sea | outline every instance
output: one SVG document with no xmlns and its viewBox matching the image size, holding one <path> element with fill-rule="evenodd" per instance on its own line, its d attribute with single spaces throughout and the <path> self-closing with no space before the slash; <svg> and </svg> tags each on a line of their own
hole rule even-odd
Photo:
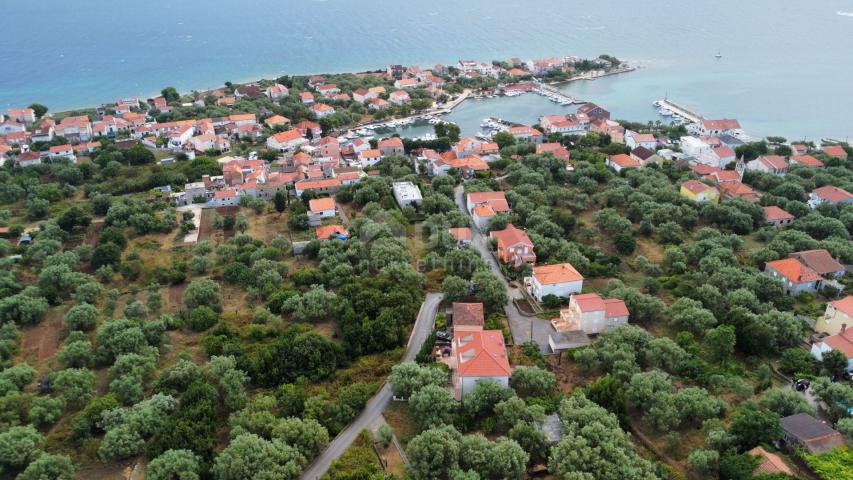
<svg viewBox="0 0 853 480">
<path fill-rule="evenodd" d="M 853 132 L 853 0 L 727 0 L 705 1 L 663 0 L 541 0 L 534 2 L 499 0 L 168 0 L 125 1 L 4 0 L 0 47 L 0 110 L 40 102 L 57 111 L 93 106 L 130 96 L 149 97 L 168 85 L 183 91 L 221 86 L 226 81 L 238 82 L 287 74 L 327 73 L 381 69 L 391 62 L 429 67 L 437 63 L 453 64 L 460 59 L 481 60 L 610 54 L 639 67 L 635 72 L 587 81 L 574 82 L 562 87 L 571 95 L 606 106 L 618 118 L 640 121 L 659 120 L 651 102 L 666 97 L 709 118 L 736 117 L 751 136 L 780 135 L 793 139 L 848 138 Z M 454 114 L 478 123 L 486 115 L 524 122 L 562 108 L 533 95 L 466 102 Z"/>
</svg>

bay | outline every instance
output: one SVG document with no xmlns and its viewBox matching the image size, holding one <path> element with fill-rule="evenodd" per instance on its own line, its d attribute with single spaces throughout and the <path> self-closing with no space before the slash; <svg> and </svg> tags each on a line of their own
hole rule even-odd
<svg viewBox="0 0 853 480">
<path fill-rule="evenodd" d="M 126 2 L 108 1 L 6 0 L 0 48 L 0 109 L 37 102 L 46 103 L 53 111 L 96 105 L 127 96 L 151 96 L 168 84 L 184 91 L 285 74 L 353 71 L 382 68 L 389 63 L 430 65 L 466 58 L 481 60 L 571 55 L 593 56 L 607 52 L 641 67 L 638 71 L 588 82 L 575 82 L 563 88 L 573 95 L 608 106 L 615 117 L 641 121 L 658 119 L 650 103 L 664 95 L 709 117 L 736 117 L 751 135 L 781 134 L 793 138 L 846 137 L 853 133 L 853 15 L 853 0 L 768 0 L 697 2 L 650 0 L 638 3 L 625 0 L 543 0 L 534 3 L 488 0 L 385 1 L 381 0 L 201 0 Z M 520 106 L 528 101 L 525 96 L 515 98 Z"/>
</svg>

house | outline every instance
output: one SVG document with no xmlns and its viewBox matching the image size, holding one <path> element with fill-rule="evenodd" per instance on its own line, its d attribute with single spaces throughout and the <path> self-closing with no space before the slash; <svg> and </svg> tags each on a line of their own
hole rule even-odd
<svg viewBox="0 0 853 480">
<path fill-rule="evenodd" d="M 63 136 L 71 142 L 85 142 L 90 140 L 93 135 L 92 128 L 88 116 L 82 115 L 80 116 L 71 116 L 63 118 L 58 125 L 55 126 L 55 135 Z"/>
<path fill-rule="evenodd" d="M 823 316 L 817 320 L 815 327 L 816 332 L 828 333 L 834 335 L 838 334 L 845 330 L 848 326 L 853 328 L 853 296 L 849 295 L 844 298 L 827 303 L 825 312 Z M 848 332 L 847 335 L 851 343 L 851 350 L 848 352 L 853 356 L 853 332 Z"/>
<path fill-rule="evenodd" d="M 382 157 L 381 152 L 377 149 L 371 149 L 369 150 L 365 150 L 358 153 L 358 159 L 362 167 L 367 167 L 375 165 L 381 161 Z"/>
<path fill-rule="evenodd" d="M 489 204 L 495 211 L 507 213 L 511 211 L 503 191 L 488 191 L 486 192 L 471 192 L 466 195 L 466 207 L 470 213 L 473 212 L 474 207 L 481 204 Z"/>
<path fill-rule="evenodd" d="M 484 308 L 482 303 L 471 303 L 455 302 L 452 304 L 451 317 L 451 321 L 454 331 L 482 331 L 484 326 L 485 317 L 484 316 Z"/>
<path fill-rule="evenodd" d="M 294 184 L 294 193 L 296 196 L 300 196 L 307 191 L 311 191 L 317 194 L 335 194 L 342 184 L 340 180 L 335 178 L 329 178 L 327 179 L 321 179 L 313 180 L 313 179 L 298 181 Z"/>
<path fill-rule="evenodd" d="M 817 168 L 823 168 L 824 166 L 823 162 L 822 162 L 813 156 L 805 154 L 801 155 L 793 155 L 791 158 L 791 164 L 796 164 L 803 165 L 808 167 Z"/>
<path fill-rule="evenodd" d="M 232 188 L 221 190 L 214 192 L 212 203 L 212 206 L 216 207 L 233 206 L 239 205 L 239 196 L 238 190 Z"/>
<path fill-rule="evenodd" d="M 543 154 L 547 153 L 551 154 L 557 158 L 564 160 L 568 164 L 570 157 L 570 153 L 562 144 L 558 143 L 543 143 L 537 145 L 535 153 L 538 154 Z"/>
<path fill-rule="evenodd" d="M 449 228 L 449 232 L 456 240 L 458 245 L 461 246 L 470 245 L 472 241 L 472 232 L 470 228 L 464 227 L 460 227 L 458 228 Z"/>
<path fill-rule="evenodd" d="M 329 240 L 333 238 L 344 240 L 349 239 L 349 232 L 341 225 L 335 224 L 331 225 L 321 226 L 315 229 L 315 235 L 320 240 Z"/>
<path fill-rule="evenodd" d="M 340 144 L 337 138 L 332 136 L 326 136 L 319 139 L 318 146 L 320 150 L 320 155 L 324 157 L 329 157 L 334 159 L 338 159 L 341 155 L 340 150 Z"/>
<path fill-rule="evenodd" d="M 419 84 L 417 79 L 413 78 L 405 78 L 407 79 L 402 79 L 394 81 L 394 87 L 398 89 L 410 89 L 417 88 Z"/>
<path fill-rule="evenodd" d="M 322 129 L 319 123 L 311 121 L 306 120 L 298 123 L 294 126 L 294 129 L 300 132 L 302 136 L 313 138 L 319 138 L 322 134 Z"/>
<path fill-rule="evenodd" d="M 657 155 L 655 151 L 647 148 L 643 146 L 638 146 L 630 151 L 630 157 L 640 162 L 641 166 L 646 166 L 650 164 L 660 164 L 663 160 L 663 158 Z"/>
<path fill-rule="evenodd" d="M 370 109 L 377 110 L 382 110 L 386 109 L 391 108 L 391 103 L 381 98 L 375 98 L 368 101 L 368 105 Z"/>
<path fill-rule="evenodd" d="M 629 319 L 629 312 L 625 303 L 619 299 L 604 299 L 596 293 L 572 295 L 568 307 L 560 310 L 560 317 L 552 320 L 552 324 L 556 330 L 562 332 L 581 331 L 589 335 L 595 335 L 617 327 L 627 323 Z"/>
<path fill-rule="evenodd" d="M 536 129 L 529 126 L 518 126 L 514 127 L 510 127 L 507 131 L 514 137 L 517 142 L 542 143 L 544 137 L 542 133 Z"/>
<path fill-rule="evenodd" d="M 274 84 L 266 89 L 264 93 L 272 100 L 276 100 L 284 97 L 288 95 L 289 91 L 287 87 L 283 85 L 279 84 Z"/>
<path fill-rule="evenodd" d="M 792 151 L 796 156 L 800 156 L 805 155 L 807 154 L 809 150 L 809 146 L 806 145 L 801 143 L 794 143 L 790 145 Z"/>
<path fill-rule="evenodd" d="M 528 292 L 539 302 L 543 301 L 544 297 L 551 295 L 563 298 L 569 298 L 572 294 L 581 292 L 584 278 L 570 263 L 563 263 L 559 264 L 536 266 L 533 267 L 531 276 L 525 279 Z"/>
<path fill-rule="evenodd" d="M 44 117 L 37 127 L 32 130 L 32 142 L 50 142 L 54 138 L 56 122 L 50 117 Z"/>
<path fill-rule="evenodd" d="M 651 150 L 655 149 L 657 145 L 657 140 L 653 134 L 643 134 L 629 130 L 625 132 L 625 143 L 629 148 L 633 149 L 641 146 Z"/>
<path fill-rule="evenodd" d="M 847 160 L 848 156 L 847 152 L 840 146 L 836 145 L 826 146 L 822 147 L 822 151 L 830 157 L 834 157 Z"/>
<path fill-rule="evenodd" d="M 22 123 L 26 125 L 30 125 L 34 124 L 36 120 L 36 116 L 35 111 L 31 108 L 22 108 L 18 109 L 8 109 L 8 118 L 15 122 Z"/>
<path fill-rule="evenodd" d="M 779 455 L 767 451 L 759 445 L 748 452 L 752 456 L 758 460 L 758 465 L 752 472 L 752 476 L 778 474 L 787 475 L 794 479 L 796 476 L 793 471 L 784 461 Z"/>
<path fill-rule="evenodd" d="M 717 186 L 723 199 L 741 199 L 753 203 L 757 203 L 761 196 L 751 188 L 739 181 L 721 181 Z"/>
<path fill-rule="evenodd" d="M 18 155 L 15 161 L 18 166 L 23 167 L 27 167 L 41 164 L 41 157 L 39 153 L 31 151 L 26 151 L 28 152 L 23 152 Z"/>
<path fill-rule="evenodd" d="M 488 204 L 481 204 L 474 207 L 472 211 L 472 219 L 475 226 L 482 231 L 487 231 L 491 222 L 498 213 Z"/>
<path fill-rule="evenodd" d="M 259 97 L 263 95 L 263 91 L 261 89 L 258 85 L 247 85 L 243 86 L 240 86 L 235 89 L 235 96 L 240 97 L 246 96 L 247 97 Z"/>
<path fill-rule="evenodd" d="M 305 105 L 310 105 L 314 104 L 315 101 L 314 96 L 311 92 L 305 91 L 299 93 L 301 101 Z"/>
<path fill-rule="evenodd" d="M 336 216 L 336 205 L 334 199 L 330 197 L 322 197 L 324 198 L 311 199 L 309 202 L 309 212 L 316 214 L 322 218 L 328 218 Z"/>
<path fill-rule="evenodd" d="M 700 202 L 719 203 L 719 191 L 714 187 L 698 181 L 690 179 L 682 183 L 680 190 L 680 195 L 683 197 L 695 202 Z"/>
<path fill-rule="evenodd" d="M 273 135 L 267 138 L 266 144 L 269 149 L 281 152 L 290 151 L 308 143 L 308 140 L 304 138 L 298 130 L 294 129 Z"/>
<path fill-rule="evenodd" d="M 73 147 L 68 144 L 64 144 L 66 145 L 52 146 L 50 147 L 48 155 L 50 159 L 65 158 L 71 159 L 75 157 L 74 156 Z"/>
<path fill-rule="evenodd" d="M 576 112 L 578 114 L 585 114 L 591 121 L 596 120 L 610 120 L 610 112 L 604 108 L 594 103 L 585 103 L 578 108 Z"/>
<path fill-rule="evenodd" d="M 352 92 L 353 101 L 360 103 L 364 103 L 368 101 L 373 99 L 378 98 L 379 94 L 366 89 L 359 89 Z"/>
<path fill-rule="evenodd" d="M 772 205 L 763 207 L 765 219 L 765 223 L 775 226 L 787 225 L 793 222 L 795 218 L 793 215 L 777 206 Z"/>
<path fill-rule="evenodd" d="M 407 91 L 399 90 L 392 92 L 389 96 L 389 102 L 399 105 L 405 104 L 410 102 L 411 100 L 410 96 Z"/>
<path fill-rule="evenodd" d="M 844 436 L 824 423 L 805 413 L 799 413 L 781 419 L 782 439 L 790 449 L 801 448 L 812 454 L 820 454 L 846 444 Z"/>
<path fill-rule="evenodd" d="M 386 139 L 382 140 L 378 143 L 378 148 L 383 156 L 392 155 L 400 155 L 404 154 L 404 145 L 402 139 L 399 137 L 391 137 Z"/>
<path fill-rule="evenodd" d="M 23 124 L 11 120 L 7 120 L 0 125 L 0 135 L 7 135 L 14 132 L 25 132 L 27 127 Z"/>
<path fill-rule="evenodd" d="M 791 253 L 790 257 L 796 259 L 819 274 L 824 277 L 843 277 L 846 273 L 846 267 L 838 261 L 825 249 L 816 249 Z"/>
<path fill-rule="evenodd" d="M 340 92 L 340 90 L 336 84 L 323 84 L 315 87 L 317 92 L 324 96 L 329 96 Z"/>
<path fill-rule="evenodd" d="M 736 119 L 721 119 L 717 120 L 703 119 L 697 126 L 697 133 L 704 135 L 722 135 L 724 134 L 737 136 L 743 134 L 743 131 L 739 123 Z"/>
<path fill-rule="evenodd" d="M 524 264 L 534 264 L 536 260 L 536 256 L 534 250 L 534 246 L 524 230 L 519 229 L 510 223 L 504 230 L 490 232 L 490 239 L 496 239 L 497 243 L 497 255 L 501 262 L 508 264 L 514 267 L 519 267 Z"/>
<path fill-rule="evenodd" d="M 813 210 L 821 204 L 826 203 L 832 205 L 839 205 L 853 203 L 853 195 L 845 190 L 838 187 L 826 185 L 828 186 L 818 187 L 809 194 L 808 204 Z"/>
<path fill-rule="evenodd" d="M 410 205 L 416 207 L 422 203 L 423 198 L 418 187 L 411 182 L 394 182 L 392 185 L 393 194 L 400 208 L 403 208 Z"/>
<path fill-rule="evenodd" d="M 335 114 L 335 109 L 327 104 L 322 103 L 318 103 L 311 106 L 311 109 L 317 119 L 321 119 L 329 116 Z"/>
<path fill-rule="evenodd" d="M 475 331 L 463 330 L 454 333 L 453 352 L 455 359 L 455 366 L 453 378 L 454 389 L 457 398 L 464 400 L 465 396 L 473 391 L 478 383 L 482 381 L 493 381 L 507 389 L 512 372 L 508 359 L 506 347 L 504 343 L 503 334 L 500 330 L 487 330 Z"/>
<path fill-rule="evenodd" d="M 637 168 L 641 167 L 641 163 L 633 158 L 626 154 L 619 154 L 615 155 L 610 155 L 605 162 L 606 165 L 614 170 L 618 173 L 627 168 Z"/>
<path fill-rule="evenodd" d="M 789 295 L 796 296 L 806 292 L 816 292 L 821 288 L 821 283 L 824 279 L 815 271 L 794 258 L 783 259 L 767 262 L 764 271 L 765 274 L 773 278 L 777 278 L 783 282 L 785 290 Z"/>
<path fill-rule="evenodd" d="M 787 173 L 788 165 L 784 157 L 776 155 L 765 155 L 757 158 L 757 159 L 747 162 L 746 167 L 747 170 L 773 174 L 779 176 L 783 176 Z"/>
<path fill-rule="evenodd" d="M 825 337 L 820 341 L 813 343 L 811 347 L 811 355 L 819 361 L 822 361 L 824 354 L 830 351 L 835 350 L 841 353 L 847 360 L 847 366 L 846 370 L 853 373 L 853 327 L 848 328 L 847 324 L 840 325 L 839 333 Z"/>
<path fill-rule="evenodd" d="M 274 115 L 269 117 L 264 120 L 264 124 L 271 128 L 279 126 L 286 126 L 290 125 L 290 119 L 286 117 L 279 115 Z"/>
</svg>

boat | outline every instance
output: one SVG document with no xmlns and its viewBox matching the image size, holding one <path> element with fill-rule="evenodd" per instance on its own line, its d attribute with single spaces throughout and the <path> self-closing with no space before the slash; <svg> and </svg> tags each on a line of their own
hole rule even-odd
<svg viewBox="0 0 853 480">
<path fill-rule="evenodd" d="M 656 107 L 661 107 L 662 105 L 662 101 L 658 100 L 654 102 L 653 101 L 653 106 Z"/>
<path fill-rule="evenodd" d="M 674 115 L 672 111 L 669 110 L 664 108 L 660 108 L 658 111 L 658 113 L 662 116 L 669 117 Z"/>
<path fill-rule="evenodd" d="M 719 59 L 722 58 L 722 55 L 719 49 L 717 53 L 715 56 L 715 58 Z"/>
</svg>

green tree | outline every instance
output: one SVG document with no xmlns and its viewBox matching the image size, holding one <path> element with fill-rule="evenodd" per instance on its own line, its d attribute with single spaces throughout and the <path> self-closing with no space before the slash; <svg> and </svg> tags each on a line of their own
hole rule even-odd
<svg viewBox="0 0 853 480">
<path fill-rule="evenodd" d="M 715 363 L 720 364 L 726 363 L 732 357 L 734 348 L 737 339 L 734 326 L 728 325 L 721 325 L 709 331 L 706 335 L 703 344 L 710 360 Z"/>
<path fill-rule="evenodd" d="M 462 436 L 453 426 L 442 426 L 442 427 L 426 430 L 411 440 L 408 445 L 406 451 L 410 461 L 410 468 L 409 472 L 415 480 L 437 480 L 446 476 L 448 472 L 454 470 L 458 467 L 460 456 L 460 444 Z"/>
<path fill-rule="evenodd" d="M 771 388 L 765 392 L 764 396 L 761 401 L 761 405 L 783 417 L 791 416 L 797 413 L 806 413 L 810 415 L 816 415 L 816 411 L 808 402 L 801 393 L 791 389 Z"/>
<path fill-rule="evenodd" d="M 405 362 L 393 366 L 388 380 L 393 392 L 395 396 L 409 397 L 415 392 L 428 385 L 445 386 L 447 383 L 447 376 L 446 372 L 440 369 L 429 366 L 421 366 L 414 362 Z"/>
<path fill-rule="evenodd" d="M 822 354 L 822 359 L 820 363 L 822 374 L 826 375 L 833 378 L 841 374 L 847 370 L 848 364 L 847 356 L 838 350 L 833 349 Z"/>
<path fill-rule="evenodd" d="M 173 87 L 169 86 L 161 90 L 161 94 L 167 102 L 171 103 L 180 100 L 180 95 L 177 90 Z"/>
<path fill-rule="evenodd" d="M 515 145 L 516 141 L 514 136 L 510 132 L 502 131 L 495 134 L 492 138 L 493 142 L 497 143 L 498 147 L 502 149 L 503 148 Z"/>
<path fill-rule="evenodd" d="M 451 424 L 457 405 L 446 386 L 431 385 L 422 387 L 412 393 L 409 402 L 409 406 L 422 429 L 433 428 L 445 424 Z"/>
<path fill-rule="evenodd" d="M 551 393 L 556 385 L 556 378 L 554 374 L 541 368 L 534 366 L 529 367 L 523 366 L 519 366 L 514 369 L 511 381 L 511 386 L 517 390 L 531 396 L 545 396 Z"/>
<path fill-rule="evenodd" d="M 71 460 L 67 456 L 45 453 L 41 453 L 35 460 L 31 462 L 23 472 L 17 476 L 17 480 L 73 480 L 75 477 L 75 468 Z"/>
<path fill-rule="evenodd" d="M 191 310 L 199 306 L 206 306 L 217 312 L 222 312 L 222 299 L 220 286 L 216 281 L 206 279 L 192 281 L 188 286 L 184 294 L 183 300 L 186 307 Z"/>
<path fill-rule="evenodd" d="M 23 468 L 38 457 L 41 453 L 41 449 L 44 443 L 44 438 L 36 429 L 31 426 L 12 426 L 0 432 L 0 467 L 7 469 L 19 469 Z"/>
<path fill-rule="evenodd" d="M 306 460 L 296 449 L 278 440 L 269 441 L 253 434 L 245 434 L 237 437 L 216 457 L 212 469 L 213 476 L 217 480 L 240 480 L 248 478 L 295 479 L 302 473 Z"/>
<path fill-rule="evenodd" d="M 44 116 L 48 111 L 48 107 L 42 104 L 37 103 L 33 103 L 28 107 L 34 111 L 36 117 L 40 118 Z"/>
<path fill-rule="evenodd" d="M 189 450 L 174 449 L 172 450 L 167 450 L 149 462 L 146 471 L 146 478 L 150 480 L 196 480 L 200 479 L 201 466 L 199 457 Z"/>
<path fill-rule="evenodd" d="M 287 196 L 286 192 L 282 191 L 277 191 L 274 197 L 274 205 L 276 210 L 279 214 L 283 213 L 287 206 Z"/>
<path fill-rule="evenodd" d="M 74 407 L 80 407 L 86 403 L 92 396 L 94 390 L 95 380 L 95 375 L 91 370 L 80 368 L 71 368 L 57 371 L 52 382 L 53 389 L 58 392 L 68 405 Z"/>
<path fill-rule="evenodd" d="M 719 452 L 714 450 L 700 449 L 696 449 L 689 454 L 688 461 L 692 469 L 704 478 L 709 478 L 717 471 L 719 460 Z"/>
<path fill-rule="evenodd" d="M 36 397 L 32 402 L 31 408 L 29 414 L 30 421 L 37 426 L 42 427 L 50 425 L 56 422 L 61 416 L 65 407 L 65 402 L 62 398 L 42 397 Z"/>
<path fill-rule="evenodd" d="M 771 443 L 779 438 L 781 434 L 781 428 L 778 414 L 763 408 L 752 402 L 746 402 L 735 409 L 731 416 L 730 433 L 734 435 L 741 450 L 748 450 L 761 443 Z"/>
<path fill-rule="evenodd" d="M 291 417 L 278 420 L 273 427 L 271 434 L 273 439 L 278 439 L 291 446 L 296 447 L 305 458 L 313 458 L 317 456 L 329 442 L 329 435 L 327 429 L 314 419 L 309 418 L 305 419 Z"/>
</svg>

